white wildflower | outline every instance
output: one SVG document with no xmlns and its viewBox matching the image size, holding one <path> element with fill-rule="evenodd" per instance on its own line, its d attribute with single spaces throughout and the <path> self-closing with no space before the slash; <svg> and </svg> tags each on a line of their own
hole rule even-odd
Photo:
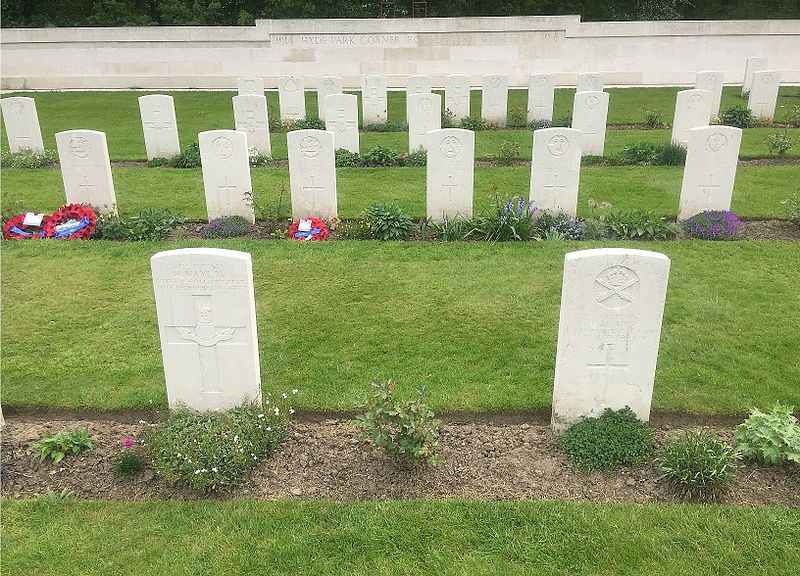
<svg viewBox="0 0 800 576">
<path fill-rule="evenodd" d="M 289 412 L 290 414 L 294 414 L 295 413 L 295 409 L 291 408 L 289 408 Z"/>
<path fill-rule="evenodd" d="M 299 391 L 299 390 L 295 388 L 296 389 L 292 389 L 291 391 L 293 395 L 297 394 Z"/>
<path fill-rule="evenodd" d="M 287 399 L 288 397 L 287 393 L 283 392 L 285 393 L 282 393 L 282 395 L 283 399 Z"/>
<path fill-rule="evenodd" d="M 257 416 L 257 418 L 261 419 L 264 418 L 264 414 L 263 413 L 259 413 Z"/>
<path fill-rule="evenodd" d="M 278 407 L 275 407 L 274 410 L 274 414 L 277 416 L 279 416 L 280 410 Z"/>
<path fill-rule="evenodd" d="M 216 467 L 212 467 L 212 472 L 216 473 L 217 471 L 218 473 L 218 468 Z"/>
<path fill-rule="evenodd" d="M 239 439 L 239 437 L 240 436 L 236 435 L 234 437 L 234 443 L 238 443 Z"/>
</svg>

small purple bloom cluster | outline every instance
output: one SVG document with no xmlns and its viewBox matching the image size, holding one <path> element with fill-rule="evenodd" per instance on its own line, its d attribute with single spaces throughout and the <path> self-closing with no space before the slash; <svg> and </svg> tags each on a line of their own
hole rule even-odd
<svg viewBox="0 0 800 576">
<path fill-rule="evenodd" d="M 246 235 L 250 229 L 250 224 L 243 216 L 229 216 L 214 219 L 210 221 L 202 227 L 200 233 L 202 237 L 208 239 L 236 237 Z"/>
<path fill-rule="evenodd" d="M 513 199 L 507 202 L 500 214 L 500 221 L 504 224 L 517 222 L 521 220 L 529 220 L 537 210 L 533 201 L 528 202 L 523 195 L 517 199 Z"/>
<path fill-rule="evenodd" d="M 736 213 L 729 211 L 705 211 L 691 217 L 683 222 L 683 228 L 691 237 L 708 240 L 729 240 L 735 238 L 740 228 L 744 225 Z"/>
</svg>

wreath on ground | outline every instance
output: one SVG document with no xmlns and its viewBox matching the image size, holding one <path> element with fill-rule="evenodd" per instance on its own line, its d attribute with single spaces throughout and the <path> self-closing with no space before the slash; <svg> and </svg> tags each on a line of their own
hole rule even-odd
<svg viewBox="0 0 800 576">
<path fill-rule="evenodd" d="M 48 215 L 43 215 L 39 225 L 25 224 L 27 216 L 26 212 L 15 216 L 5 223 L 3 237 L 6 239 L 39 239 L 44 238 L 46 233 L 44 229 L 49 219 Z"/>
<path fill-rule="evenodd" d="M 80 204 L 69 204 L 62 207 L 53 214 L 43 216 L 38 226 L 28 225 L 24 223 L 27 217 L 26 213 L 19 214 L 10 219 L 4 226 L 4 239 L 31 239 L 44 238 L 67 239 L 89 239 L 95 231 L 97 218 L 95 212 L 91 207 Z"/>
<path fill-rule="evenodd" d="M 289 228 L 288 234 L 288 238 L 292 240 L 307 241 L 320 241 L 325 240 L 328 236 L 328 230 L 325 221 L 319 218 L 312 217 L 308 219 L 302 219 L 292 222 Z"/>
</svg>

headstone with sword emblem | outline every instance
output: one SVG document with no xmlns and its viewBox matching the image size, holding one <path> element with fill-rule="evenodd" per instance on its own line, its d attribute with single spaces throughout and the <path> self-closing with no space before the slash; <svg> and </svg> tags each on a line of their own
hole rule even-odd
<svg viewBox="0 0 800 576">
<path fill-rule="evenodd" d="M 645 422 L 649 417 L 670 263 L 669 258 L 661 253 L 621 248 L 602 248 L 568 253 L 565 257 L 552 410 L 552 426 L 558 433 L 585 417 L 599 416 L 607 407 L 616 410 L 628 406 Z"/>
<path fill-rule="evenodd" d="M 157 253 L 151 259 L 151 266 L 168 398 L 170 409 L 186 408 L 195 411 L 225 411 L 248 401 L 261 402 L 260 375 L 251 256 L 247 253 L 213 248 L 188 248 Z"/>
</svg>

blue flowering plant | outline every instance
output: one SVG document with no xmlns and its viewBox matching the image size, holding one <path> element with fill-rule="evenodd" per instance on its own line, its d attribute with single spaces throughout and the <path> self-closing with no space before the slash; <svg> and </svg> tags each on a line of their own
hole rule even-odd
<svg viewBox="0 0 800 576">
<path fill-rule="evenodd" d="M 213 219 L 202 227 L 200 233 L 203 238 L 212 239 L 236 237 L 245 235 L 249 232 L 251 227 L 246 218 L 237 215 L 235 216 L 226 216 Z"/>
<path fill-rule="evenodd" d="M 536 224 L 535 237 L 544 240 L 579 240 L 583 239 L 584 220 L 563 212 L 555 213 L 544 213 L 538 216 L 535 223 Z"/>
<path fill-rule="evenodd" d="M 501 201 L 496 197 L 491 209 L 484 215 L 479 217 L 475 220 L 475 230 L 478 235 L 488 241 L 494 242 L 499 241 L 523 241 L 530 240 L 535 230 L 534 215 L 537 210 L 533 201 L 528 201 L 523 195 L 506 201 Z"/>
<path fill-rule="evenodd" d="M 705 211 L 689 218 L 682 223 L 684 231 L 690 236 L 694 238 L 708 240 L 728 240 L 735 239 L 739 231 L 744 225 L 736 213 L 729 211 Z"/>
</svg>

